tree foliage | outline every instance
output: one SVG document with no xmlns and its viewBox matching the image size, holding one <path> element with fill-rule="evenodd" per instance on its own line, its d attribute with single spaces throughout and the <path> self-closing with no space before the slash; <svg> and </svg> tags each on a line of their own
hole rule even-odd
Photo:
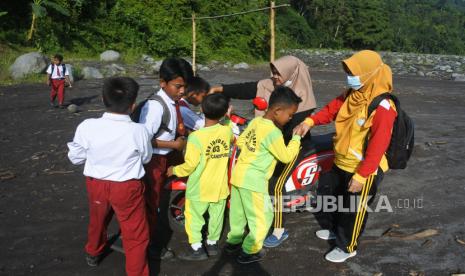
<svg viewBox="0 0 465 276">
<path fill-rule="evenodd" d="M 6 43 L 32 45 L 45 51 L 71 51 L 94 54 L 109 48 L 133 54 L 147 53 L 158 56 L 189 56 L 191 52 L 191 15 L 204 16 L 227 14 L 268 6 L 269 0 L 217 0 L 213 1 L 201 0 L 17 0 L 13 1 L 1 1 L 0 40 Z M 465 54 L 465 0 L 291 0 L 291 8 L 277 9 L 277 48 L 336 48 L 369 49 L 413 52 Z M 239 16 L 208 20 L 197 20 L 197 49 L 200 60 L 213 59 L 246 60 L 251 59 L 267 59 L 269 50 L 269 11 L 263 11 Z M 29 43 L 25 38 L 33 25 L 34 33 Z M 276 4 L 289 3 L 284 0 L 278 0 Z M 36 14 L 35 23 L 30 19 Z"/>
</svg>

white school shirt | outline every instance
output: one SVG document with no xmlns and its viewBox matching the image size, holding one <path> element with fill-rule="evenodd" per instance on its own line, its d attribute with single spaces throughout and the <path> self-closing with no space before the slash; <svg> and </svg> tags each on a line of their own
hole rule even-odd
<svg viewBox="0 0 465 276">
<path fill-rule="evenodd" d="M 180 105 L 180 110 L 183 121 L 185 127 L 191 130 L 197 130 L 204 127 L 205 121 L 204 115 L 201 112 L 200 114 L 195 112 L 190 108 L 192 106 L 183 98 L 179 100 L 182 101 L 188 105 L 189 107 L 184 106 Z"/>
<path fill-rule="evenodd" d="M 63 75 L 63 67 L 66 65 L 59 64 L 58 66 L 54 64 L 50 64 L 52 65 L 49 65 L 46 72 L 47 72 L 47 74 L 52 74 L 51 76 L 51 79 L 64 79 L 66 75 L 67 76 L 69 76 L 69 74 L 68 70 L 65 70 L 65 76 Z M 55 67 L 53 71 L 53 74 L 52 73 L 52 66 L 54 66 Z M 59 71 L 61 76 L 58 76 L 58 71 Z"/>
<path fill-rule="evenodd" d="M 69 149 L 68 156 L 71 162 L 76 165 L 85 163 L 83 175 L 98 179 L 116 181 L 120 182 L 132 179 L 141 179 L 145 173 L 143 166 L 151 160 L 152 154 L 152 149 L 150 136 L 144 126 L 140 124 L 132 122 L 129 116 L 125 115 L 110 113 L 104 113 L 102 117 L 89 119 L 84 120 L 77 128 L 73 141 L 67 144 Z"/>
<path fill-rule="evenodd" d="M 157 132 L 160 127 L 162 120 L 163 113 L 163 109 L 162 105 L 158 101 L 150 100 L 142 107 L 139 122 L 145 126 L 149 133 L 152 138 Z M 156 139 L 163 141 L 174 141 L 176 135 L 177 119 L 176 112 L 175 103 L 166 93 L 162 88 L 157 93 L 163 99 L 169 110 L 170 114 L 170 120 L 168 124 L 168 128 L 172 131 L 170 132 L 165 131 Z M 172 151 L 172 149 L 166 148 L 153 148 L 153 154 L 165 155 Z"/>
</svg>

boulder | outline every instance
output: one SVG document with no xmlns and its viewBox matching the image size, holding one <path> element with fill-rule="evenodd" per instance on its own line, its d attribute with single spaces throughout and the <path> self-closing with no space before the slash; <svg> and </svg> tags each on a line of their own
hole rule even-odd
<svg viewBox="0 0 465 276">
<path fill-rule="evenodd" d="M 106 62 L 112 62 L 116 61 L 120 59 L 120 53 L 116 51 L 112 50 L 107 50 L 100 54 L 100 60 Z"/>
<path fill-rule="evenodd" d="M 452 80 L 457 81 L 465 82 L 465 74 L 453 73 L 451 77 Z"/>
<path fill-rule="evenodd" d="M 73 70 L 73 66 L 69 64 L 65 64 L 66 68 L 67 73 L 68 71 L 69 76 L 69 80 L 73 83 L 75 79 L 74 73 Z"/>
<path fill-rule="evenodd" d="M 233 66 L 233 69 L 249 69 L 249 65 L 247 63 L 243 62 L 236 64 Z"/>
<path fill-rule="evenodd" d="M 144 63 L 148 63 L 150 64 L 155 62 L 154 58 L 148 55 L 144 54 L 143 53 L 141 60 Z"/>
<path fill-rule="evenodd" d="M 153 71 L 153 73 L 158 73 L 160 69 L 161 65 L 163 61 L 164 60 L 158 60 L 160 61 L 156 61 L 151 67 Z"/>
<path fill-rule="evenodd" d="M 104 75 L 108 77 L 122 75 L 126 73 L 126 72 L 125 68 L 117 64 L 114 64 L 114 63 L 110 65 L 106 65 L 104 68 Z"/>
<path fill-rule="evenodd" d="M 14 63 L 10 66 L 9 70 L 12 78 L 15 79 L 19 79 L 24 77 L 29 74 L 36 73 L 43 73 L 47 68 L 50 63 L 50 61 L 47 57 L 40 53 L 36 52 L 32 52 L 20 56 L 16 59 Z"/>
<path fill-rule="evenodd" d="M 75 113 L 79 111 L 79 109 L 77 105 L 75 104 L 70 104 L 67 108 L 67 110 L 71 113 Z"/>
<path fill-rule="evenodd" d="M 99 70 L 93 67 L 84 67 L 82 70 L 83 79 L 102 79 L 103 77 L 103 76 Z"/>
</svg>

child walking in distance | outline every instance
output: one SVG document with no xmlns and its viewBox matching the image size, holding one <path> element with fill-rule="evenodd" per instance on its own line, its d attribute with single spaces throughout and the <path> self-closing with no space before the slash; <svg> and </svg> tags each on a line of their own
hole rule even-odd
<svg viewBox="0 0 465 276">
<path fill-rule="evenodd" d="M 180 99 L 179 103 L 180 105 L 180 109 L 184 124 L 188 131 L 192 131 L 197 130 L 203 127 L 205 122 L 203 114 L 199 114 L 195 112 L 191 109 L 191 106 L 199 106 L 202 102 L 204 97 L 206 96 L 210 89 L 209 83 L 202 78 L 196 76 L 191 79 L 187 84 L 186 91 L 184 97 Z"/>
<path fill-rule="evenodd" d="M 367 206 L 374 200 L 378 186 L 381 182 L 388 165 L 385 153 L 390 143 L 393 126 L 397 115 L 394 102 L 387 99 L 382 100 L 372 113 L 368 115 L 368 108 L 370 104 L 377 96 L 392 91 L 392 75 L 390 67 L 384 63 L 378 53 L 368 50 L 362 50 L 343 61 L 343 67 L 347 75 L 347 82 L 348 90 L 333 100 L 316 114 L 309 117 L 296 128 L 305 133 L 314 126 L 328 124 L 333 121 L 335 122 L 334 152 L 335 156 L 333 168 L 320 182 L 325 189 L 324 195 L 328 195 L 337 198 L 336 205 L 352 209 L 355 204 L 357 210 L 328 212 L 323 213 L 329 223 L 323 229 L 316 232 L 318 238 L 326 240 L 335 240 L 336 245 L 324 258 L 331 262 L 343 262 L 357 254 L 358 241 L 364 229 L 368 217 Z"/>
<path fill-rule="evenodd" d="M 106 111 L 101 118 L 86 119 L 77 128 L 73 141 L 68 144 L 69 151 L 68 156 L 73 164 L 85 164 L 84 168 L 89 204 L 89 212 L 88 239 L 85 248 L 87 254 L 86 259 L 89 266 L 97 266 L 107 246 L 107 227 L 114 213 L 119 222 L 122 235 L 123 245 L 126 256 L 126 274 L 131 275 L 149 275 L 146 252 L 149 241 L 149 235 L 144 198 L 144 185 L 141 180 L 145 173 L 143 164 L 149 162 L 152 155 L 152 150 L 149 134 L 143 125 L 132 122 L 128 114 L 134 109 L 139 86 L 133 79 L 124 77 L 105 79 L 102 96 Z"/>
<path fill-rule="evenodd" d="M 277 160 L 284 163 L 288 163 L 297 157 L 300 147 L 300 133 L 295 133 L 286 147 L 281 128 L 291 120 L 293 115 L 296 111 L 301 100 L 290 88 L 279 86 L 271 94 L 269 101 L 269 107 L 264 116 L 255 118 L 237 140 L 237 144 L 241 151 L 236 165 L 233 171 L 231 181 L 231 194 L 229 220 L 230 224 L 230 231 L 227 239 L 226 252 L 233 253 L 242 247 L 242 251 L 237 258 L 238 263 L 245 264 L 260 261 L 264 256 L 264 251 L 261 250 L 273 219 L 273 210 L 271 200 L 268 191 L 268 182 L 273 173 Z M 244 229 L 248 225 L 249 232 L 244 239 Z"/>
<path fill-rule="evenodd" d="M 176 151 L 181 152 L 185 146 L 185 130 L 179 108 L 179 101 L 184 94 L 186 83 L 192 77 L 192 70 L 187 61 L 177 58 L 167 58 L 163 62 L 160 68 L 160 90 L 152 95 L 142 108 L 140 113 L 139 122 L 145 126 L 152 138 L 153 155 L 150 162 L 146 166 L 147 176 L 146 199 L 148 220 L 150 231 L 150 255 L 156 258 L 164 259 L 173 257 L 173 253 L 167 248 L 166 239 L 162 238 L 165 230 L 160 224 L 158 213 L 161 195 L 165 181 L 168 164 L 173 163 L 177 160 Z"/>
<path fill-rule="evenodd" d="M 218 254 L 218 241 L 222 232 L 226 199 L 229 195 L 228 180 L 228 167 L 230 144 L 234 137 L 230 127 L 221 125 L 218 121 L 228 112 L 229 102 L 227 98 L 220 94 L 213 94 L 205 97 L 202 103 L 202 110 L 205 116 L 205 127 L 191 133 L 188 138 L 185 156 L 185 162 L 168 170 L 169 175 L 173 174 L 179 177 L 189 176 L 187 184 L 185 208 L 185 227 L 190 245 L 189 252 L 178 257 L 184 260 L 205 260 L 209 256 L 214 256 Z M 207 210 L 209 215 L 208 228 L 208 235 L 205 243 L 206 253 L 203 247 L 201 231 L 205 223 L 204 215 Z"/>
<path fill-rule="evenodd" d="M 63 56 L 59 54 L 55 54 L 52 60 L 52 64 L 50 64 L 46 71 L 47 73 L 47 85 L 51 86 L 50 99 L 50 107 L 56 107 L 55 102 L 56 97 L 58 96 L 58 105 L 60 108 L 64 108 L 65 82 L 67 82 L 71 88 L 71 83 L 69 77 L 69 73 L 65 66 L 62 62 L 63 60 Z"/>
</svg>

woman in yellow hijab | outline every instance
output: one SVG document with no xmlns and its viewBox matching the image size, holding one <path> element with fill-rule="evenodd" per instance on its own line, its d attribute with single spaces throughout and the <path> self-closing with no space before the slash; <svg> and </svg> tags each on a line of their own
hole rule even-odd
<svg viewBox="0 0 465 276">
<path fill-rule="evenodd" d="M 335 157 L 333 169 L 325 176 L 328 183 L 324 183 L 332 195 L 342 199 L 344 207 L 356 206 L 356 210 L 350 210 L 350 212 L 340 212 L 326 213 L 329 217 L 330 224 L 323 229 L 316 232 L 317 237 L 327 240 L 336 239 L 336 247 L 325 256 L 328 261 L 335 262 L 343 262 L 348 258 L 355 256 L 359 238 L 364 228 L 368 215 L 366 211 L 367 207 L 370 202 L 369 198 L 374 198 L 378 186 L 388 168 L 385 153 L 389 145 L 394 121 L 397 115 L 394 103 L 390 100 L 384 99 L 368 117 L 368 108 L 373 99 L 384 93 L 392 91 L 392 73 L 390 67 L 383 62 L 380 56 L 375 51 L 365 50 L 356 53 L 342 62 L 344 70 L 347 74 L 347 83 L 348 89 L 315 114 L 306 119 L 294 130 L 306 134 L 313 126 L 327 124 L 334 121 L 336 132 L 334 139 L 334 147 Z M 351 200 L 357 203 L 350 205 Z"/>
</svg>

